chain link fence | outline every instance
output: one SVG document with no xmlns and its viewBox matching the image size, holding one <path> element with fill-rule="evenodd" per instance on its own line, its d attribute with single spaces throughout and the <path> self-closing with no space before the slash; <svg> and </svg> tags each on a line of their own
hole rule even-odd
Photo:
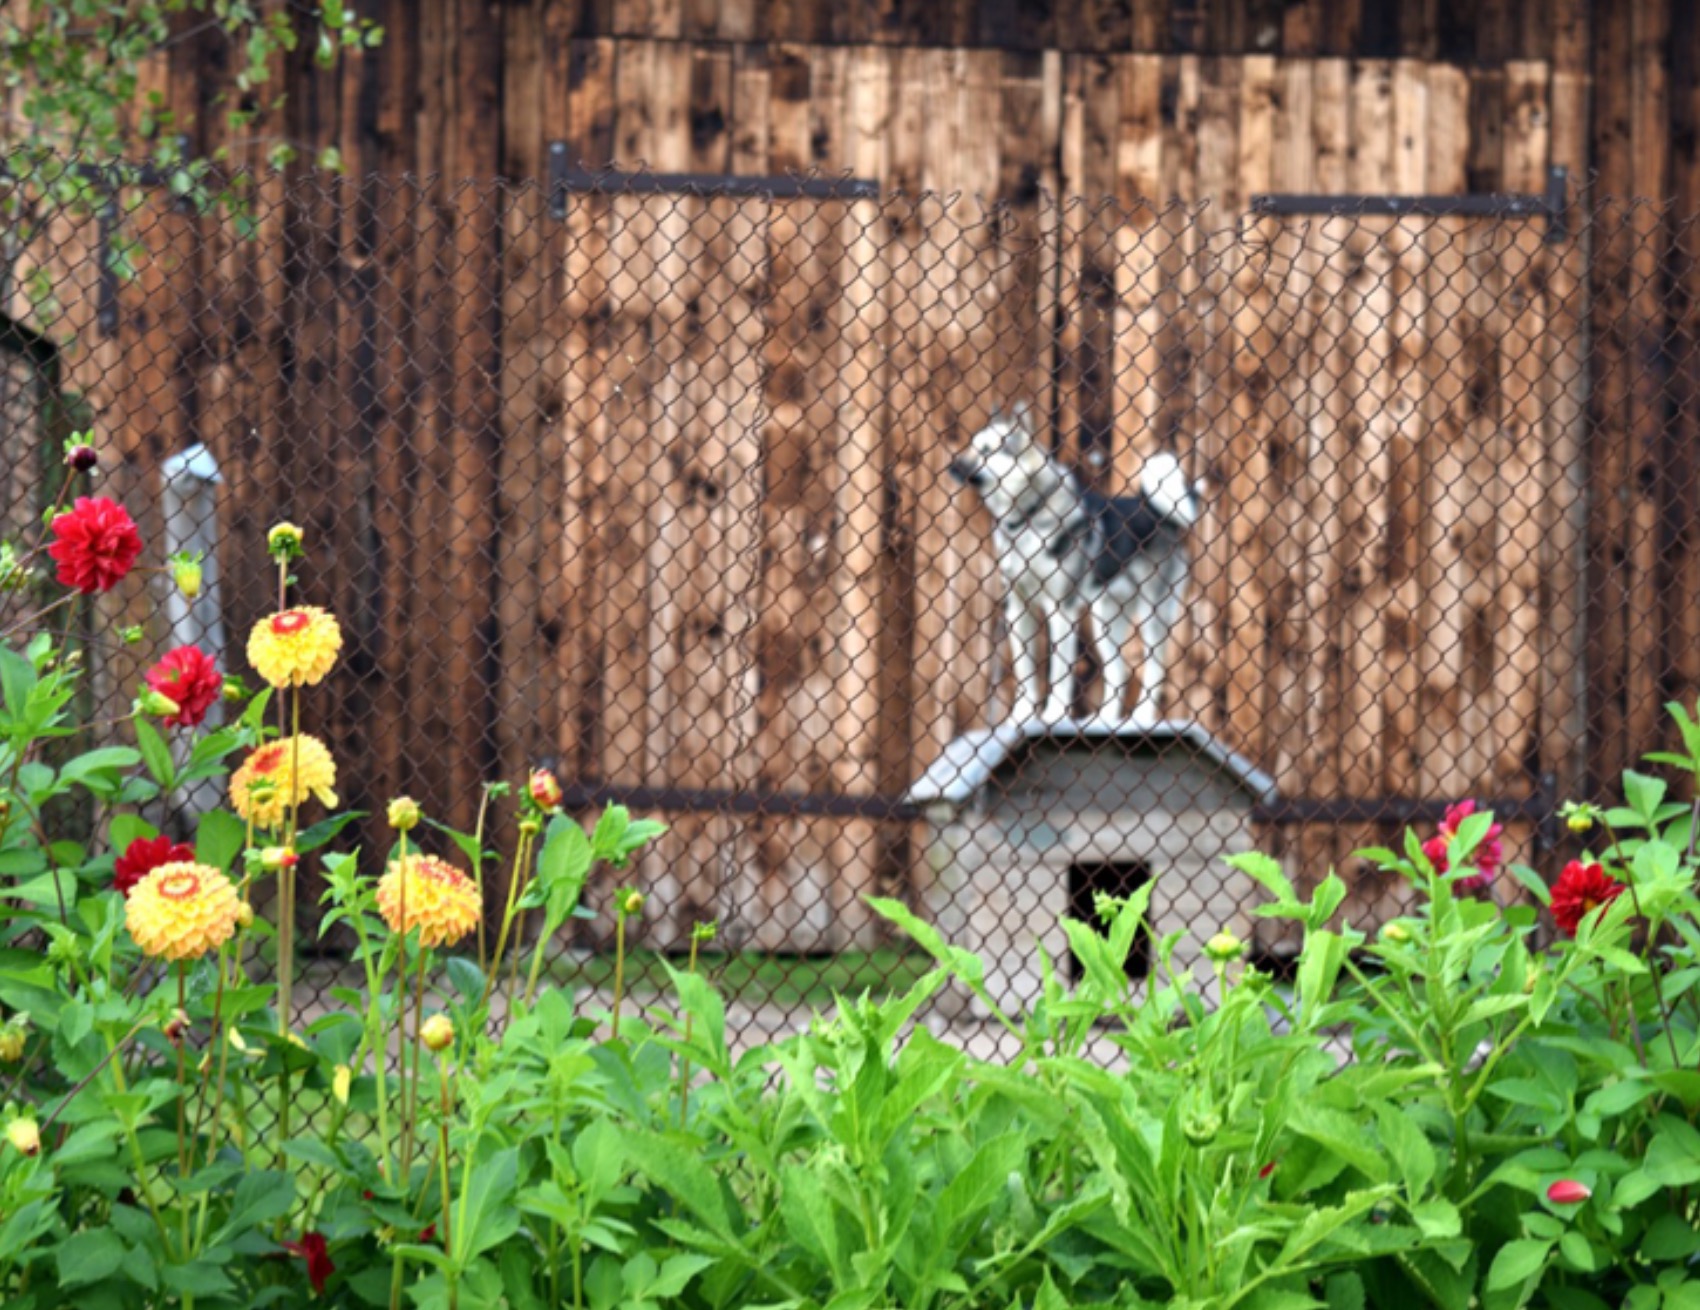
<svg viewBox="0 0 1700 1310">
<path fill-rule="evenodd" d="M 563 157 L 546 185 L 312 176 L 254 178 L 238 216 L 198 214 L 161 187 L 136 189 L 124 212 L 44 223 L 11 244 L 10 326 L 0 341 L 0 461 L 19 523 L 49 503 L 68 414 L 99 434 L 103 492 L 123 498 L 159 550 L 210 546 L 209 588 L 193 610 L 168 605 L 166 578 L 142 577 L 103 600 L 92 647 L 97 698 L 124 707 L 147 664 L 184 639 L 215 644 L 226 671 L 244 673 L 243 635 L 275 601 L 263 534 L 282 518 L 307 529 L 298 598 L 336 611 L 348 642 L 336 675 L 308 699 L 308 721 L 337 757 L 343 803 L 373 817 L 404 792 L 447 826 L 471 829 L 485 781 L 554 768 L 575 814 L 618 800 L 673 827 L 622 880 L 648 892 L 640 963 L 685 950 L 693 923 L 719 923 L 711 965 L 735 993 L 734 1023 L 778 1032 L 839 991 L 895 985 L 921 968 L 865 901 L 897 895 L 988 961 L 993 988 L 1017 1002 L 1035 994 L 1042 952 L 1070 968 L 1057 918 L 1153 878 L 1155 929 L 1236 930 L 1272 965 L 1292 946 L 1250 915 L 1252 895 L 1223 857 L 1256 847 L 1278 855 L 1302 884 L 1339 865 L 1353 922 L 1370 928 L 1405 905 L 1400 887 L 1352 855 L 1411 823 L 1427 836 L 1467 798 L 1502 816 L 1504 861 L 1551 871 L 1564 854 L 1554 811 L 1660 741 L 1660 702 L 1698 686 L 1692 226 L 1664 208 L 1554 196 L 1477 201 L 1265 197 L 1246 215 L 1200 207 L 890 194 L 855 178 L 687 178 L 572 170 Z M 601 984 L 612 919 L 605 914 L 561 940 L 557 982 Z M 381 852 L 389 836 L 372 817 L 345 837 Z M 176 797 L 166 825 L 187 827 L 200 796 Z M 490 831 L 506 846 L 513 822 L 498 803 Z M 330 985 L 339 943 L 330 936 L 318 977 Z M 134 624 L 139 644 L 99 640 Z"/>
</svg>

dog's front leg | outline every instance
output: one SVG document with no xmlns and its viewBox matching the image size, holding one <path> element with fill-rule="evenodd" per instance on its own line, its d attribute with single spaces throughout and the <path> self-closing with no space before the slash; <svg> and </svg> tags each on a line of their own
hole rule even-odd
<svg viewBox="0 0 1700 1310">
<path fill-rule="evenodd" d="M 1037 653 L 1040 627 L 1037 617 L 1021 596 L 1012 590 L 1006 600 L 1006 616 L 1012 647 L 1015 682 L 1015 698 L 1009 721 L 1024 725 L 1038 717 L 1039 693 Z"/>
<path fill-rule="evenodd" d="M 1050 650 L 1050 674 L 1047 699 L 1042 719 L 1047 723 L 1056 723 L 1068 718 L 1079 627 L 1079 611 L 1073 606 L 1059 606 L 1046 611 Z"/>
</svg>

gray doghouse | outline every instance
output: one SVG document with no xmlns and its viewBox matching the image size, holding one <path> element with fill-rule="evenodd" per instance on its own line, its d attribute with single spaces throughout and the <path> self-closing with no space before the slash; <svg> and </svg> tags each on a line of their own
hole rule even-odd
<svg viewBox="0 0 1700 1310">
<path fill-rule="evenodd" d="M 1195 723 L 1167 722 L 1141 727 L 1010 725 L 967 733 L 955 740 L 906 794 L 925 814 L 926 848 L 921 910 L 952 943 L 973 950 L 984 959 L 989 992 L 1012 1008 L 1032 1002 L 1041 988 L 1040 945 L 1061 971 L 1070 967 L 1062 917 L 1087 917 L 1093 890 L 1124 891 L 1152 877 L 1151 924 L 1157 937 L 1179 929 L 1188 934 L 1176 951 L 1176 967 L 1191 967 L 1201 982 L 1209 978 L 1201 943 L 1223 927 L 1250 941 L 1255 884 L 1226 866 L 1223 856 L 1252 849 L 1253 806 L 1277 799 L 1274 782 Z"/>
</svg>

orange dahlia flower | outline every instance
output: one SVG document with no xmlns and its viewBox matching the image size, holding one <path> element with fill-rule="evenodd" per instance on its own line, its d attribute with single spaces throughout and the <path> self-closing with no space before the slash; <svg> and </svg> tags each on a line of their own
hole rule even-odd
<svg viewBox="0 0 1700 1310">
<path fill-rule="evenodd" d="M 377 886 L 377 908 L 392 931 L 402 935 L 416 929 L 425 948 L 455 944 L 476 928 L 482 911 L 477 887 L 466 874 L 442 860 L 430 855 L 410 855 L 392 862 Z M 405 920 L 403 916 L 403 884 L 405 879 Z"/>
<path fill-rule="evenodd" d="M 282 738 L 257 748 L 231 776 L 229 784 L 231 804 L 241 818 L 262 829 L 279 827 L 292 804 L 300 805 L 312 795 L 328 808 L 337 806 L 335 763 L 327 747 L 318 738 L 304 734 L 298 738 Z"/>
<path fill-rule="evenodd" d="M 154 959 L 177 961 L 196 959 L 218 948 L 235 933 L 241 902 L 235 887 L 219 869 L 188 860 L 158 866 L 135 886 L 125 904 L 126 927 L 143 952 Z"/>
<path fill-rule="evenodd" d="M 251 630 L 247 647 L 248 662 L 275 688 L 314 685 L 322 681 L 334 666 L 342 644 L 340 628 L 334 616 L 318 606 L 301 606 L 263 618 Z"/>
</svg>

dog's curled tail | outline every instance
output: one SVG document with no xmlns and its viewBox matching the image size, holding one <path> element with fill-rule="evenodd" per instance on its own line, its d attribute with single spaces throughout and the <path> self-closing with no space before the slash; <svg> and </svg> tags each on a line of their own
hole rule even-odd
<svg viewBox="0 0 1700 1310">
<path fill-rule="evenodd" d="M 1156 452 L 1146 462 L 1141 475 L 1142 490 L 1154 509 L 1165 518 L 1184 528 L 1190 528 L 1197 522 L 1201 509 L 1201 491 L 1188 482 L 1179 460 L 1170 452 Z"/>
</svg>

